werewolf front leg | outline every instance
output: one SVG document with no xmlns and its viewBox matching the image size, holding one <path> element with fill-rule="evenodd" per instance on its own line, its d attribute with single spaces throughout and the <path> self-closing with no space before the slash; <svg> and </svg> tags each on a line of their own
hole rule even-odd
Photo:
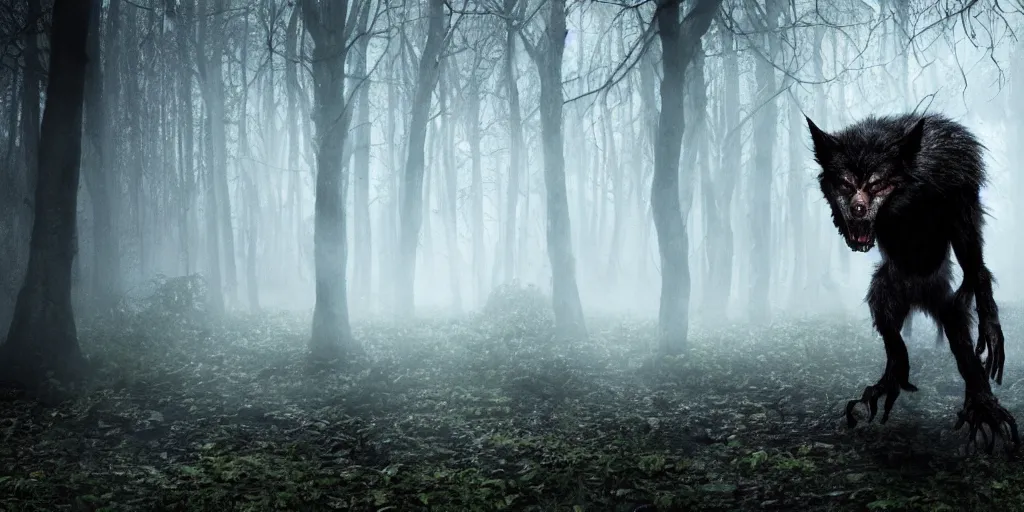
<svg viewBox="0 0 1024 512">
<path fill-rule="evenodd" d="M 955 225 L 952 240 L 952 247 L 964 274 L 963 281 L 956 294 L 956 299 L 963 308 L 968 308 L 972 298 L 976 301 L 979 335 L 975 352 L 980 357 L 983 352 L 988 351 L 984 364 L 987 377 L 1001 385 L 1005 360 L 1004 345 L 1004 336 L 1002 331 L 992 287 L 993 278 L 983 259 L 983 240 L 981 232 L 982 222 L 980 208 L 973 208 L 968 218 L 962 219 Z"/>
<path fill-rule="evenodd" d="M 910 299 L 907 286 L 899 280 L 890 262 L 885 261 L 876 271 L 872 279 L 867 298 L 876 329 L 883 338 L 887 360 L 885 371 L 877 383 L 865 389 L 861 399 L 848 402 L 846 410 L 848 424 L 851 428 L 858 423 L 852 412 L 858 403 L 865 403 L 869 409 L 869 423 L 873 420 L 877 412 L 877 401 L 883 394 L 886 398 L 881 420 L 883 424 L 888 420 L 890 412 L 901 390 L 917 391 L 917 387 L 908 382 L 910 369 L 908 352 L 900 331 L 910 310 Z"/>
<path fill-rule="evenodd" d="M 936 300 L 930 306 L 942 323 L 959 371 L 965 382 L 965 400 L 954 429 L 958 430 L 965 424 L 970 425 L 969 439 L 973 441 L 979 431 L 986 437 L 986 451 L 991 453 L 994 447 L 997 432 L 1009 431 L 1009 439 L 1015 447 L 1019 445 L 1018 428 L 1014 417 L 1001 405 L 993 394 L 988 380 L 989 372 L 982 364 L 980 357 L 972 348 L 970 336 L 970 316 L 968 304 L 963 302 L 957 292 L 958 298 L 947 292 L 945 297 L 931 296 Z M 989 439 L 981 427 L 987 425 L 993 435 Z"/>
<path fill-rule="evenodd" d="M 973 440 L 983 426 L 988 426 L 994 435 L 987 442 L 986 451 L 991 452 L 994 447 L 996 432 L 1003 432 L 1004 427 L 1009 430 L 1009 438 L 1016 448 L 1020 442 L 1015 418 L 1001 405 L 992 393 L 989 378 L 1001 385 L 1005 360 L 1004 339 L 992 290 L 992 275 L 984 263 L 981 213 L 980 207 L 970 209 L 971 213 L 954 225 L 951 245 L 964 274 L 963 282 L 955 294 L 942 306 L 940 316 L 960 373 L 965 382 L 965 400 L 963 408 L 958 414 L 957 430 L 965 424 L 970 425 L 969 438 Z M 971 351 L 970 326 L 970 304 L 972 297 L 976 303 L 979 336 L 975 350 Z M 980 356 L 987 350 L 987 355 L 983 365 Z"/>
</svg>

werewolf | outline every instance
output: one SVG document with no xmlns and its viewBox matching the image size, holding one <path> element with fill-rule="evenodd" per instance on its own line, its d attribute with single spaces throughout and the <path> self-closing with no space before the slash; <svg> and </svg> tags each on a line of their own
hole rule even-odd
<svg viewBox="0 0 1024 512">
<path fill-rule="evenodd" d="M 1015 448 L 1020 443 L 1015 419 L 994 397 L 988 378 L 1002 383 L 1004 360 L 1004 338 L 993 293 L 993 277 L 983 261 L 983 211 L 979 191 L 987 180 L 982 157 L 983 146 L 965 126 L 940 115 L 907 114 L 898 116 L 870 117 L 831 134 L 821 130 L 807 117 L 815 158 L 821 169 L 818 179 L 822 193 L 831 207 L 832 220 L 852 251 L 867 252 L 877 243 L 882 258 L 873 275 L 866 299 L 876 328 L 884 341 L 887 363 L 881 380 L 865 389 L 860 400 L 850 400 L 846 409 L 848 425 L 855 426 L 854 408 L 859 402 L 868 405 L 870 423 L 876 415 L 878 398 L 886 396 L 881 423 L 885 423 L 900 392 L 918 390 L 909 380 L 910 364 L 901 329 L 912 308 L 923 311 L 941 325 L 965 384 L 965 400 L 954 429 L 969 424 L 971 440 L 987 425 L 993 434 L 986 447 L 991 453 L 997 433 L 1006 428 Z M 964 272 L 963 282 L 955 292 L 951 287 L 950 247 Z M 976 307 L 979 333 L 976 348 L 972 351 L 970 306 L 973 300 Z"/>
</svg>

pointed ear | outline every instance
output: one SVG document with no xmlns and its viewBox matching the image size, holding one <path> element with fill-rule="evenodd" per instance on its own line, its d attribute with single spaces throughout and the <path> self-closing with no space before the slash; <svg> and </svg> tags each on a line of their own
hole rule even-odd
<svg viewBox="0 0 1024 512">
<path fill-rule="evenodd" d="M 838 146 L 838 141 L 831 135 L 820 129 L 810 118 L 805 116 L 812 139 L 814 152 L 817 157 L 822 160 L 833 153 Z"/>
<path fill-rule="evenodd" d="M 901 156 L 905 159 L 910 159 L 916 156 L 920 150 L 922 145 L 923 134 L 925 119 L 923 118 L 916 122 L 912 128 L 899 140 L 895 144 L 898 149 Z"/>
</svg>

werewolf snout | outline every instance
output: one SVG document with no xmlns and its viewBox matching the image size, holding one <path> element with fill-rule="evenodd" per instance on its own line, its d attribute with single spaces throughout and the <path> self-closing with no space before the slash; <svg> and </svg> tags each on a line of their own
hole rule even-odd
<svg viewBox="0 0 1024 512">
<path fill-rule="evenodd" d="M 850 212 L 853 218 L 862 219 L 868 214 L 868 204 L 869 200 L 867 194 L 862 191 L 859 191 L 854 197 L 850 208 Z"/>
<path fill-rule="evenodd" d="M 875 245 L 875 222 L 877 213 L 886 198 L 886 194 L 878 193 L 873 195 L 858 187 L 849 198 L 838 192 L 831 200 L 840 207 L 844 226 L 840 226 L 840 231 L 849 247 L 854 251 L 867 252 Z"/>
</svg>

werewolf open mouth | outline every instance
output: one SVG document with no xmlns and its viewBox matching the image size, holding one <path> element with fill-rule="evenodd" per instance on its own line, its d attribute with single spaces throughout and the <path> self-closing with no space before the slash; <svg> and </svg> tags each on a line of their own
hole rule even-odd
<svg viewBox="0 0 1024 512">
<path fill-rule="evenodd" d="M 845 237 L 848 245 L 853 251 L 862 252 L 868 252 L 875 244 L 875 234 L 873 226 L 873 222 L 866 220 L 849 220 L 847 223 L 848 229 Z"/>
</svg>

